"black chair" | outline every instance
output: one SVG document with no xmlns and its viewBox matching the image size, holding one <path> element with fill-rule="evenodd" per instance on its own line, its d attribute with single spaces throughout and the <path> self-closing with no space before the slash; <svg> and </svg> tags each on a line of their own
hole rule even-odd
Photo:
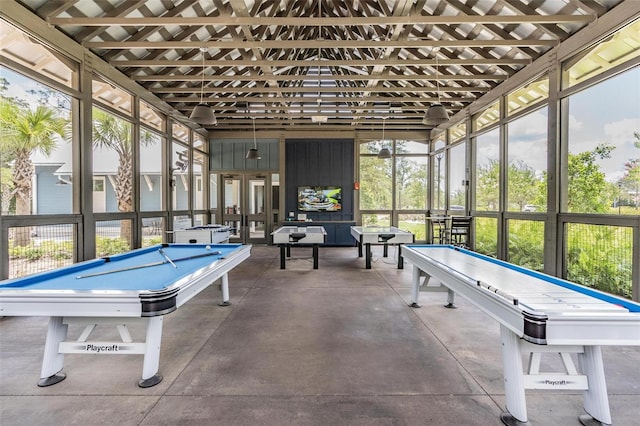
<svg viewBox="0 0 640 426">
<path fill-rule="evenodd" d="M 470 246 L 471 231 L 472 217 L 468 216 L 451 216 L 451 226 L 449 230 L 448 240 L 450 244 L 462 247 L 469 248 Z"/>
<path fill-rule="evenodd" d="M 447 236 L 448 232 L 447 222 L 448 222 L 447 218 L 443 217 L 431 217 L 429 220 L 430 224 L 430 228 L 431 244 L 447 244 L 448 242 Z"/>
</svg>

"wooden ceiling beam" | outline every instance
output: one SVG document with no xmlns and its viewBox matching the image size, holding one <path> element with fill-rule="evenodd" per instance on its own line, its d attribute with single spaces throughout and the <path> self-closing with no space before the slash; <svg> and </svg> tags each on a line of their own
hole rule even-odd
<svg viewBox="0 0 640 426">
<path fill-rule="evenodd" d="M 400 67 L 409 66 L 436 66 L 436 61 L 431 58 L 403 60 L 394 59 L 350 60 L 328 60 L 324 58 L 321 62 L 322 66 L 334 66 L 369 67 L 380 65 Z M 204 66 L 208 68 L 215 67 L 228 67 L 232 65 L 238 67 L 260 67 L 266 65 L 276 68 L 280 67 L 309 66 L 309 60 L 250 60 L 234 59 L 231 63 L 227 60 L 206 60 Z M 195 60 L 142 59 L 138 60 L 109 60 L 110 65 L 116 67 L 191 67 L 195 68 L 202 67 L 202 60 Z M 439 66 L 458 65 L 520 65 L 525 66 L 531 63 L 531 59 L 512 59 L 508 58 L 500 59 L 478 58 L 480 59 L 449 59 L 439 60 Z"/>
<path fill-rule="evenodd" d="M 469 40 L 436 40 L 426 39 L 422 40 L 412 39 L 410 40 L 273 40 L 251 41 L 225 40 L 181 41 L 168 40 L 164 41 L 98 41 L 84 42 L 83 46 L 87 48 L 106 49 L 145 49 L 149 50 L 160 49 L 197 49 L 203 47 L 209 49 L 252 49 L 256 48 L 265 49 L 298 49 L 353 48 L 357 49 L 368 48 L 375 49 L 398 48 L 422 48 L 445 47 L 451 48 L 468 47 L 496 47 L 500 46 L 513 47 L 540 46 L 554 47 L 558 44 L 557 40 L 518 39 L 484 40 L 479 39 Z"/>
<path fill-rule="evenodd" d="M 333 74 L 327 75 L 238 75 L 205 75 L 204 82 L 221 81 L 334 81 L 342 80 L 357 81 L 369 81 L 373 79 L 377 81 L 433 81 L 437 80 L 444 81 L 449 80 L 480 81 L 487 80 L 504 81 L 510 76 L 502 74 L 449 75 L 411 75 L 396 75 L 385 73 L 382 74 L 372 75 Z M 192 81 L 199 82 L 203 79 L 201 75 L 132 75 L 131 79 L 135 81 Z"/>
<path fill-rule="evenodd" d="M 274 26 L 327 27 L 340 26 L 344 27 L 382 25 L 435 25 L 484 24 L 518 24 L 522 23 L 545 24 L 572 23 L 587 23 L 593 21 L 593 16 L 589 15 L 488 15 L 483 16 L 469 15 L 435 16 L 414 14 L 404 16 L 334 17 L 255 17 L 222 15 L 218 16 L 188 17 L 181 16 L 171 17 L 74 17 L 70 18 L 50 17 L 46 20 L 50 25 L 65 26 L 129 26 L 133 27 L 174 25 L 181 26 Z"/>
</svg>

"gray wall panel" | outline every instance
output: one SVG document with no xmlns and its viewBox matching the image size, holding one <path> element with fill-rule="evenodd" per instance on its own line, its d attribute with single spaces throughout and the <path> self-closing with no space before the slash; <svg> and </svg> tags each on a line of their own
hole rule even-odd
<svg viewBox="0 0 640 426">
<path fill-rule="evenodd" d="M 354 217 L 353 187 L 354 179 L 353 163 L 354 159 L 354 141 L 350 139 L 287 139 L 285 143 L 285 185 L 286 189 L 285 198 L 285 218 L 289 211 L 293 211 L 297 214 L 301 212 L 297 209 L 297 186 L 342 186 L 342 210 L 338 212 L 306 212 L 308 218 L 317 221 L 351 221 Z"/>
</svg>

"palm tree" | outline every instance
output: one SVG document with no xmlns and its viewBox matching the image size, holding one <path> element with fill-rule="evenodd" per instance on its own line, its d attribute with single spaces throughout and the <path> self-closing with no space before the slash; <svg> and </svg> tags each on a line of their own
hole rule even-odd
<svg viewBox="0 0 640 426">
<path fill-rule="evenodd" d="M 118 211 L 123 212 L 133 211 L 133 138 L 132 127 L 130 123 L 104 111 L 93 107 L 93 144 L 95 148 L 108 149 L 116 152 L 119 158 L 115 183 L 115 189 Z M 132 238 L 131 231 L 131 222 L 126 219 L 121 227 L 121 237 L 131 245 Z M 143 131 L 140 135 L 140 145 L 146 145 L 155 141 L 151 132 Z"/>
<path fill-rule="evenodd" d="M 28 215 L 32 213 L 32 182 L 34 174 L 34 166 L 31 160 L 31 155 L 36 152 L 49 156 L 57 144 L 59 138 L 68 141 L 68 120 L 59 116 L 57 110 L 48 106 L 40 105 L 33 109 L 16 105 L 6 98 L 0 96 L 0 126 L 2 145 L 1 152 L 8 153 L 12 160 L 12 174 L 11 179 L 13 187 L 12 193 L 16 196 L 16 215 Z M 16 246 L 25 246 L 29 244 L 30 232 L 29 227 L 21 227 L 15 234 L 14 242 Z"/>
</svg>

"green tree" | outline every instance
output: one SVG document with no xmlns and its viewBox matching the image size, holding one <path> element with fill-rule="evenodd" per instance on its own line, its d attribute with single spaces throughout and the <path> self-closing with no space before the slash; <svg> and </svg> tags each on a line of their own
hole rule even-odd
<svg viewBox="0 0 640 426">
<path fill-rule="evenodd" d="M 118 210 L 122 212 L 128 212 L 133 211 L 133 135 L 131 123 L 128 122 L 97 108 L 93 108 L 93 145 L 98 148 L 112 150 L 118 155 L 118 165 L 115 182 L 115 190 Z M 121 230 L 121 237 L 131 244 L 131 221 L 124 221 Z M 155 141 L 152 133 L 144 131 L 140 133 L 140 145 L 147 145 Z"/>
<path fill-rule="evenodd" d="M 391 160 L 381 160 L 374 156 L 372 157 L 360 157 L 360 207 L 363 210 L 378 209 L 390 209 L 392 196 L 391 191 Z M 383 145 L 382 143 L 374 142 L 366 143 L 366 152 L 373 154 L 377 154 Z"/>
<path fill-rule="evenodd" d="M 401 156 L 395 156 L 396 170 L 395 169 L 396 178 L 396 208 L 401 209 L 424 209 L 426 204 L 427 184 L 427 169 L 423 163 L 414 161 L 410 158 Z M 400 154 L 407 153 L 406 142 L 396 142 L 396 154 Z"/>
<path fill-rule="evenodd" d="M 607 144 L 600 144 L 592 151 L 587 151 L 576 154 L 569 154 L 568 159 L 568 211 L 582 213 L 607 213 L 611 198 L 611 185 L 607 182 L 605 173 L 600 170 L 600 166 L 596 163 L 598 159 L 610 158 L 611 153 L 615 147 Z"/>
<path fill-rule="evenodd" d="M 621 201 L 623 190 L 626 195 L 628 203 L 634 205 L 637 211 L 640 207 L 640 157 L 637 158 L 633 158 L 626 162 L 624 166 L 625 169 L 624 176 L 619 180 L 618 185 L 620 192 L 618 199 L 619 204 Z M 640 133 L 634 132 L 635 141 L 634 146 L 638 149 L 640 149 Z"/>
<path fill-rule="evenodd" d="M 0 205 L 1 207 L 0 214 L 5 215 L 9 213 L 10 209 L 11 201 L 13 197 L 13 192 L 14 186 L 11 177 L 12 176 L 11 169 L 7 167 L 0 167 Z M 4 162 L 0 152 L 0 163 Z"/>
<path fill-rule="evenodd" d="M 2 147 L 0 151 L 4 153 L 10 153 L 12 164 L 12 169 L 11 183 L 13 187 L 12 192 L 15 196 L 16 210 L 16 215 L 27 215 L 32 213 L 32 184 L 34 173 L 34 166 L 31 160 L 32 153 L 40 152 L 48 157 L 56 146 L 59 139 L 68 140 L 68 120 L 59 116 L 56 109 L 41 105 L 32 109 L 12 102 L 10 98 L 0 97 L 0 124 Z M 25 227 L 15 234 L 15 246 L 26 246 L 29 242 L 29 229 Z"/>
<path fill-rule="evenodd" d="M 535 169 L 522 161 L 509 163 L 508 170 L 508 198 L 509 210 L 522 211 L 525 204 L 530 204 L 535 203 L 535 200 L 539 198 L 539 190 L 540 192 L 539 180 L 536 176 Z"/>
<path fill-rule="evenodd" d="M 476 205 L 479 210 L 497 211 L 499 204 L 499 179 L 500 175 L 499 166 L 499 161 L 495 159 L 491 159 L 485 164 L 478 166 L 476 174 L 477 183 L 476 188 Z"/>
</svg>

